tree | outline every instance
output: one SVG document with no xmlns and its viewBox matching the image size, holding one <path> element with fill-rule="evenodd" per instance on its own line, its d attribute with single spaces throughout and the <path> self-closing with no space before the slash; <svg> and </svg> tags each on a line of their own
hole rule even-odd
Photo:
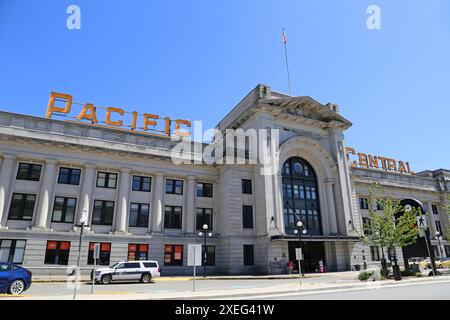
<svg viewBox="0 0 450 320">
<path fill-rule="evenodd" d="M 419 209 L 415 208 L 409 212 L 405 211 L 399 200 L 396 200 L 385 196 L 385 192 L 379 183 L 374 183 L 369 189 L 369 198 L 371 203 L 375 203 L 382 210 L 377 210 L 371 207 L 369 211 L 369 223 L 364 225 L 365 234 L 363 238 L 363 243 L 370 245 L 382 247 L 382 261 L 385 262 L 384 252 L 383 250 L 384 246 L 389 252 L 395 252 L 395 247 L 403 247 L 416 243 L 419 232 L 418 231 L 416 217 L 419 213 Z M 399 272 L 399 268 L 394 254 L 394 272 Z M 382 263 L 382 270 L 387 273 L 386 265 Z"/>
</svg>

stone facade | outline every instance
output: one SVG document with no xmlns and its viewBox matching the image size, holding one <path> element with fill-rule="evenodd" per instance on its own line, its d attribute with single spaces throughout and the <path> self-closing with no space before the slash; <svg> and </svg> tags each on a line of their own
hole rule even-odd
<svg viewBox="0 0 450 320">
<path fill-rule="evenodd" d="M 207 237 L 207 246 L 214 246 L 213 264 L 205 268 L 209 274 L 267 274 L 288 273 L 288 261 L 294 259 L 289 247 L 298 245 L 297 239 L 285 231 L 282 174 L 280 170 L 274 175 L 260 175 L 260 164 L 175 165 L 171 160 L 171 151 L 176 142 L 168 138 L 136 132 L 118 130 L 110 127 L 42 118 L 0 111 L 0 240 L 27 240 L 22 262 L 27 267 L 35 268 L 38 273 L 64 273 L 64 265 L 44 263 L 50 241 L 70 241 L 70 249 L 67 265 L 75 265 L 78 254 L 79 229 L 75 228 L 84 209 L 88 212 L 88 224 L 81 251 L 81 265 L 87 267 L 89 242 L 110 243 L 109 264 L 127 259 L 130 244 L 148 244 L 147 258 L 160 261 L 162 275 L 191 274 L 192 268 L 187 266 L 187 243 L 203 243 L 196 226 L 196 208 L 212 209 L 213 215 L 212 237 Z M 362 218 L 367 217 L 368 211 L 359 207 L 359 198 L 367 197 L 369 185 L 377 180 L 395 198 L 414 198 L 426 203 L 429 213 L 431 232 L 435 236 L 438 220 L 443 230 L 447 228 L 449 221 L 445 207 L 450 189 L 450 172 L 445 170 L 427 171 L 411 176 L 386 171 L 351 168 L 345 153 L 344 131 L 352 124 L 339 114 L 338 106 L 330 104 L 323 105 L 308 97 L 292 97 L 271 91 L 268 86 L 258 85 L 218 124 L 217 129 L 223 131 L 230 128 L 279 129 L 279 168 L 290 157 L 299 157 L 310 163 L 316 174 L 322 232 L 321 236 L 306 236 L 303 241 L 315 249 L 314 242 L 323 250 L 322 259 L 330 270 L 348 270 L 358 265 L 374 263 L 370 248 L 363 245 L 359 239 L 362 234 Z M 36 195 L 31 219 L 10 219 L 13 194 Z M 53 222 L 55 197 L 77 198 L 74 222 Z M 96 224 L 92 221 L 95 200 L 114 202 L 113 219 L 108 223 Z M 130 228 L 130 206 L 135 203 L 149 205 L 148 224 Z M 42 165 L 38 181 L 17 179 L 19 163 L 32 163 Z M 165 228 L 165 206 L 182 207 L 181 225 L 174 228 Z M 165 260 L 165 245 L 182 245 L 182 262 L 178 265 L 168 265 Z M 58 182 L 61 167 L 81 170 L 79 184 L 64 184 Z M 98 187 L 98 172 L 118 174 L 115 188 Z M 151 191 L 132 191 L 133 176 L 151 177 Z M 183 180 L 183 194 L 166 193 L 166 179 Z M 210 183 L 213 187 L 212 197 L 197 196 L 197 182 Z M 252 228 L 243 228 L 243 206 L 252 206 Z M 252 194 L 242 194 L 242 179 L 251 180 Z M 442 252 L 449 248 L 445 236 L 441 242 Z M 249 250 L 249 245 L 253 248 L 244 259 L 244 250 Z M 2 245 L 3 253 L 10 249 Z M 401 262 L 401 250 L 397 250 Z"/>
</svg>

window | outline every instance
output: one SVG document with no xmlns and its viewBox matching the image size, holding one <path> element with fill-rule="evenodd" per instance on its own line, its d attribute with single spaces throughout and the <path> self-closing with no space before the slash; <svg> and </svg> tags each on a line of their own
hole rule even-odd
<svg viewBox="0 0 450 320">
<path fill-rule="evenodd" d="M 166 179 L 166 193 L 171 194 L 175 194 L 182 195 L 183 193 L 183 181 L 180 180 Z"/>
<path fill-rule="evenodd" d="M 319 196 L 317 177 L 311 165 L 304 159 L 297 157 L 291 157 L 284 162 L 282 170 L 283 207 L 284 222 L 285 228 L 287 234 L 294 234 L 297 222 L 301 221 L 307 230 L 309 235 L 322 235 L 322 223 Z"/>
<path fill-rule="evenodd" d="M 243 228 L 253 228 L 253 207 L 248 205 L 244 205 L 242 206 L 243 222 Z"/>
<path fill-rule="evenodd" d="M 252 180 L 246 179 L 242 179 L 242 193 L 245 194 L 252 194 Z"/>
<path fill-rule="evenodd" d="M 210 183 L 206 183 L 201 182 L 197 183 L 197 196 L 200 197 L 213 197 L 213 185 Z"/>
<path fill-rule="evenodd" d="M 53 209 L 52 222 L 73 223 L 75 214 L 76 202 L 76 198 L 61 197 L 57 196 L 54 203 Z"/>
<path fill-rule="evenodd" d="M 202 262 L 202 266 L 215 266 L 215 246 L 202 246 L 202 258 L 203 256 Z M 206 250 L 206 254 L 205 256 L 205 252 Z"/>
<path fill-rule="evenodd" d="M 14 193 L 12 197 L 12 201 L 9 212 L 9 220 L 26 220 L 31 221 L 32 219 L 34 208 L 36 197 L 36 195 L 30 194 L 24 194 Z"/>
<path fill-rule="evenodd" d="M 42 165 L 37 164 L 23 163 L 19 163 L 19 166 L 17 174 L 17 179 L 22 180 L 24 180 L 39 181 L 42 167 Z"/>
<path fill-rule="evenodd" d="M 440 233 L 440 235 L 443 235 L 441 223 L 440 221 L 435 221 L 436 231 Z"/>
<path fill-rule="evenodd" d="M 128 247 L 128 260 L 132 261 L 139 260 L 147 260 L 148 258 L 148 244 L 129 244 Z"/>
<path fill-rule="evenodd" d="M 140 264 L 139 263 L 131 262 L 129 263 L 124 263 L 124 267 L 122 268 L 131 269 L 140 268 Z"/>
<path fill-rule="evenodd" d="M 213 228 L 213 210 L 208 208 L 197 208 L 196 211 L 196 226 L 197 230 L 203 230 L 203 226 L 204 224 L 208 225 L 208 230 L 212 230 Z"/>
<path fill-rule="evenodd" d="M 243 246 L 244 262 L 244 266 L 250 266 L 254 265 L 254 246 L 252 245 L 245 245 Z"/>
<path fill-rule="evenodd" d="M 378 246 L 370 246 L 371 258 L 372 261 L 380 261 L 379 249 Z"/>
<path fill-rule="evenodd" d="M 96 186 L 102 188 L 110 188 L 115 189 L 117 184 L 117 173 L 102 172 L 98 172 L 97 177 L 97 181 Z"/>
<path fill-rule="evenodd" d="M 70 242 L 66 241 L 47 241 L 47 244 L 44 264 L 68 265 L 69 256 L 70 248 Z"/>
<path fill-rule="evenodd" d="M 139 203 L 131 203 L 130 210 L 129 226 L 132 227 L 148 227 L 149 213 L 149 204 Z"/>
<path fill-rule="evenodd" d="M 132 187 L 132 191 L 150 192 L 151 190 L 151 177 L 139 176 L 134 175 L 133 178 Z"/>
<path fill-rule="evenodd" d="M 61 167 L 59 171 L 58 182 L 58 183 L 62 184 L 79 185 L 80 180 L 81 170 L 77 169 Z"/>
<path fill-rule="evenodd" d="M 111 244 L 109 243 L 100 243 L 100 247 L 99 258 L 96 262 L 96 264 L 101 265 L 109 265 L 110 263 Z M 89 265 L 93 265 L 94 263 L 94 248 L 96 243 L 94 242 L 90 242 L 89 245 L 88 259 L 87 264 Z"/>
<path fill-rule="evenodd" d="M 359 205 L 360 209 L 368 209 L 368 200 L 365 198 L 359 198 Z"/>
<path fill-rule="evenodd" d="M 147 268 L 158 268 L 158 264 L 155 262 L 144 262 L 143 265 Z"/>
<path fill-rule="evenodd" d="M 371 234 L 371 230 L 370 225 L 371 227 L 370 220 L 371 219 L 364 217 L 362 219 L 363 225 L 363 229 L 365 234 L 369 235 Z"/>
<path fill-rule="evenodd" d="M 95 200 L 94 203 L 94 207 L 92 220 L 92 224 L 97 225 L 112 225 L 113 220 L 114 206 L 114 201 Z"/>
<path fill-rule="evenodd" d="M 0 239 L 0 262 L 6 262 L 18 264 L 22 264 L 26 245 L 26 240 Z"/>
<path fill-rule="evenodd" d="M 178 206 L 165 206 L 165 207 L 164 228 L 169 229 L 181 229 L 182 217 L 182 207 Z"/>
<path fill-rule="evenodd" d="M 176 265 L 180 266 L 183 265 L 183 246 L 181 245 L 165 245 L 164 250 L 164 264 L 167 266 L 172 266 Z"/>
<path fill-rule="evenodd" d="M 437 214 L 439 214 L 438 210 L 437 205 L 432 205 L 432 210 L 433 214 L 439 215 Z"/>
<path fill-rule="evenodd" d="M 377 200 L 376 206 L 376 210 L 379 211 L 383 211 L 384 209 L 383 203 L 378 201 Z"/>
<path fill-rule="evenodd" d="M 447 258 L 448 257 L 450 257 L 450 246 L 449 245 L 445 245 L 447 246 L 444 246 Z"/>
</svg>

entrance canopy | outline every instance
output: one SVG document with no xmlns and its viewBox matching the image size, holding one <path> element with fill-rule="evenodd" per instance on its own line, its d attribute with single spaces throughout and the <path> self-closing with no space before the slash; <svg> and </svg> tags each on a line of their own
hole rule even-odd
<svg viewBox="0 0 450 320">
<path fill-rule="evenodd" d="M 316 235 L 312 236 L 302 236 L 302 241 L 309 242 L 307 241 L 324 242 L 333 242 L 340 241 L 355 242 L 359 242 L 360 238 L 356 236 L 342 236 L 338 235 L 334 236 L 325 236 Z M 299 237 L 294 235 L 276 235 L 271 237 L 271 241 L 299 241 Z"/>
</svg>

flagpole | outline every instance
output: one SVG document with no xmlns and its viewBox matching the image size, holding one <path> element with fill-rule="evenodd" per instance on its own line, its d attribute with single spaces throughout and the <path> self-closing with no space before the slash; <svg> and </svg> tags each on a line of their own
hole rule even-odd
<svg viewBox="0 0 450 320">
<path fill-rule="evenodd" d="M 290 78 L 289 65 L 288 61 L 287 46 L 287 42 L 286 35 L 283 27 L 282 29 L 283 35 L 283 39 L 284 47 L 285 57 L 286 65 L 287 75 L 289 90 L 289 95 L 292 95 L 291 84 Z"/>
</svg>

